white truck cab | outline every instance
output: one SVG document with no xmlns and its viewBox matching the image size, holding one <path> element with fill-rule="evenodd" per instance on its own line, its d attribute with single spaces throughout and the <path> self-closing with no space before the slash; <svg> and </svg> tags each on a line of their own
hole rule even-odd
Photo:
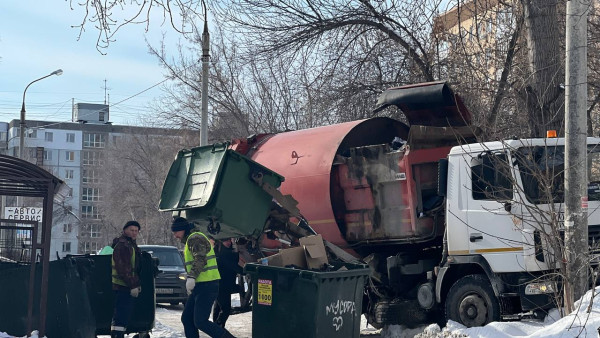
<svg viewBox="0 0 600 338">
<path fill-rule="evenodd" d="M 472 320 L 474 324 L 481 324 L 482 316 L 498 319 L 499 315 L 495 311 L 498 306 L 502 307 L 502 314 L 510 313 L 506 308 L 520 303 L 522 310 L 539 308 L 546 309 L 554 306 L 554 295 L 558 293 L 559 279 L 547 277 L 558 265 L 554 254 L 561 240 L 564 217 L 564 183 L 565 155 L 563 138 L 544 138 L 478 143 L 453 147 L 448 155 L 446 196 L 447 230 L 447 264 L 441 269 L 436 282 L 437 300 L 442 301 L 445 295 L 447 313 L 453 311 L 463 322 Z M 588 166 L 588 222 L 590 230 L 590 243 L 597 242 L 600 229 L 600 138 L 587 138 L 588 150 L 587 163 L 577 164 Z M 463 281 L 461 294 L 457 295 L 456 286 L 462 278 L 455 277 L 453 286 L 444 283 L 444 278 L 451 272 L 463 276 L 478 275 L 477 280 L 488 279 L 488 284 L 495 293 L 488 298 L 496 297 L 499 304 L 493 299 L 487 300 L 484 292 L 469 296 L 468 283 Z"/>
</svg>

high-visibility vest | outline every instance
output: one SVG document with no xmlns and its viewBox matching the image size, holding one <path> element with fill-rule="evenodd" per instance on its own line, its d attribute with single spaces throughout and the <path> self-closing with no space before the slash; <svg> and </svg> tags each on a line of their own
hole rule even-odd
<svg viewBox="0 0 600 338">
<path fill-rule="evenodd" d="M 112 277 L 112 283 L 115 284 L 123 286 L 127 286 L 126 282 L 122 280 L 120 276 L 118 274 L 115 265 L 114 257 L 111 256 Z M 136 249 L 132 248 L 132 255 L 131 259 L 132 275 L 134 276 L 136 275 L 135 266 L 135 250 Z"/>
<path fill-rule="evenodd" d="M 220 279 L 220 276 L 217 265 L 216 256 L 212 244 L 209 252 L 206 257 L 207 259 L 206 265 L 203 268 L 200 273 L 195 280 L 197 282 L 204 282 L 218 280 Z M 194 258 L 188 246 L 187 240 L 184 250 L 184 254 L 185 266 L 187 272 L 190 273 L 194 259 Z M 208 239 L 203 233 L 199 232 L 194 232 L 188 236 L 192 236 L 196 234 L 203 236 L 210 243 Z"/>
</svg>

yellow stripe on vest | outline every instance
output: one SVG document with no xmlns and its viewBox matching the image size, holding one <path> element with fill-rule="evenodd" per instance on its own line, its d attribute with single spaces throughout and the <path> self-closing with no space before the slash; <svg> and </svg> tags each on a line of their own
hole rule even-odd
<svg viewBox="0 0 600 338">
<path fill-rule="evenodd" d="M 115 284 L 123 286 L 127 286 L 126 282 L 121 279 L 116 270 L 114 258 L 111 255 L 112 280 L 112 283 Z M 132 246 L 132 255 L 131 260 L 132 270 L 132 274 L 134 277 L 136 273 L 135 270 L 135 250 Z M 114 255 L 114 250 L 113 253 Z"/>
</svg>

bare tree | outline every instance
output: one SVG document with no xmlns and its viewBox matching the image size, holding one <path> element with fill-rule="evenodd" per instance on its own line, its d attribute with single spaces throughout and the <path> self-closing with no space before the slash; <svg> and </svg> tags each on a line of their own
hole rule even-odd
<svg viewBox="0 0 600 338">
<path fill-rule="evenodd" d="M 183 130 L 169 136 L 153 134 L 149 132 L 142 134 L 125 134 L 109 144 L 106 150 L 105 174 L 111 179 L 103 180 L 106 194 L 101 206 L 104 217 L 103 221 L 107 232 L 113 232 L 107 236 L 119 234 L 122 225 L 128 220 L 138 220 L 142 226 L 142 231 L 140 235 L 140 242 L 151 244 L 175 244 L 170 229 L 170 214 L 157 211 L 163 183 L 172 161 L 178 150 L 189 146 L 194 140 L 190 132 Z"/>
<path fill-rule="evenodd" d="M 122 0 L 100 1 L 87 0 L 79 2 L 68 0 L 72 10 L 79 9 L 83 11 L 83 17 L 80 24 L 72 27 L 79 28 L 81 35 L 90 24 L 97 32 L 96 48 L 102 53 L 115 41 L 118 31 L 129 25 L 143 25 L 147 32 L 151 23 L 160 22 L 161 25 L 168 25 L 178 32 L 184 34 L 192 33 L 190 24 L 203 15 L 202 1 L 191 0 L 187 1 L 175 0 L 150 0 L 132 1 Z"/>
<path fill-rule="evenodd" d="M 532 136 L 540 137 L 545 135 L 545 131 L 551 129 L 564 131 L 564 92 L 560 85 L 564 80 L 564 57 L 560 45 L 565 45 L 557 22 L 565 22 L 559 18 L 559 4 L 565 3 L 557 0 L 521 0 L 524 13 L 525 31 L 528 50 L 529 71 L 530 75 L 525 82 L 525 91 L 521 94 L 525 97 Z"/>
<path fill-rule="evenodd" d="M 563 103 L 561 84 L 564 76 L 562 41 L 564 16 L 564 3 L 557 0 L 477 0 L 455 0 L 448 2 L 437 0 L 415 0 L 410 2 L 357 0 L 343 1 L 308 0 L 292 2 L 275 0 L 233 0 L 225 2 L 209 1 L 216 22 L 222 25 L 229 36 L 236 36 L 234 57 L 253 55 L 257 62 L 280 60 L 286 67 L 308 60 L 315 67 L 320 68 L 320 77 L 311 76 L 303 82 L 322 88 L 326 84 L 332 84 L 327 93 L 343 102 L 357 94 L 355 102 L 373 99 L 363 94 L 388 86 L 449 78 L 476 113 L 476 120 L 491 136 L 513 134 L 542 136 L 546 129 L 562 129 Z M 76 4 L 70 0 L 72 7 L 85 10 L 79 27 L 82 31 L 91 24 L 98 32 L 98 49 L 103 50 L 114 40 L 119 30 L 127 25 L 140 24 L 148 29 L 151 22 L 170 26 L 193 41 L 198 36 L 194 21 L 205 14 L 202 1 L 146 0 L 135 2 L 120 0 L 105 2 L 86 1 Z M 441 57 L 438 53 L 441 41 L 431 35 L 435 27 L 435 20 L 450 8 L 463 8 L 464 16 L 473 16 L 475 30 L 461 32 L 452 39 L 460 43 L 473 37 L 478 49 L 454 48 L 454 58 Z M 590 53 L 590 86 L 589 133 L 593 132 L 597 118 L 594 113 L 600 100 L 596 76 L 596 53 Z M 382 68 L 377 72 L 356 71 L 376 53 L 383 50 L 389 54 L 384 63 L 395 66 L 395 70 Z M 306 95 L 307 99 L 303 112 L 309 125 L 315 125 L 315 95 Z M 501 30 L 503 23 L 494 16 L 485 16 L 496 8 L 509 8 L 514 18 Z M 594 32 L 598 30 L 596 15 L 593 10 L 590 19 L 590 51 L 597 43 Z M 490 40 L 488 32 L 508 32 L 504 38 L 498 34 L 493 39 L 498 47 L 490 49 L 484 42 Z M 494 74 L 483 74 L 491 67 L 486 63 L 472 60 L 497 60 Z M 183 113 L 182 106 L 167 102 L 162 108 L 172 108 Z M 225 124 L 235 121 L 248 124 L 242 117 L 233 115 Z M 181 121 L 192 122 L 186 113 L 179 116 Z M 358 67 L 344 67 L 349 59 Z M 186 101 L 189 110 L 196 110 L 196 106 Z M 231 73 L 223 71 L 222 76 L 231 77 Z M 447 66 L 460 72 L 448 72 Z M 514 130 L 515 125 L 528 127 Z M 331 119 L 325 118 L 322 123 L 328 123 Z M 335 83 L 331 82 L 332 75 L 336 77 Z"/>
</svg>

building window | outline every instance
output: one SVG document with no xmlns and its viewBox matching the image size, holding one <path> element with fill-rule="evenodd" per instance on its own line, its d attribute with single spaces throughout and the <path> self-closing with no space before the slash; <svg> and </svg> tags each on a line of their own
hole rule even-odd
<svg viewBox="0 0 600 338">
<path fill-rule="evenodd" d="M 74 161 L 75 157 L 75 152 L 71 151 L 66 151 L 66 161 Z"/>
<path fill-rule="evenodd" d="M 100 225 L 98 224 L 90 224 L 90 238 L 99 238 L 100 236 Z"/>
<path fill-rule="evenodd" d="M 66 142 L 69 143 L 74 143 L 75 141 L 75 134 L 73 133 L 67 133 L 66 136 Z"/>
<path fill-rule="evenodd" d="M 82 249 L 83 249 L 83 253 L 96 253 L 98 250 L 98 243 L 96 242 L 83 242 Z"/>
<path fill-rule="evenodd" d="M 70 169 L 66 169 L 65 172 L 65 179 L 73 179 L 74 177 L 74 170 Z"/>
<path fill-rule="evenodd" d="M 82 183 L 87 184 L 95 184 L 100 182 L 100 171 L 98 170 L 89 169 L 85 169 L 83 170 L 82 179 Z"/>
<path fill-rule="evenodd" d="M 84 201 L 93 202 L 102 200 L 101 199 L 100 192 L 100 188 L 83 188 L 82 191 L 82 195 L 81 200 Z"/>
<path fill-rule="evenodd" d="M 72 231 L 72 224 L 70 223 L 66 223 L 68 224 L 63 224 L 63 233 L 71 233 Z"/>
<path fill-rule="evenodd" d="M 83 151 L 82 154 L 82 163 L 83 165 L 96 166 L 100 166 L 104 164 L 103 154 L 101 152 L 93 151 Z"/>
<path fill-rule="evenodd" d="M 82 205 L 81 208 L 81 214 L 82 218 L 95 219 L 100 219 L 100 217 L 98 207 L 90 205 Z"/>
<path fill-rule="evenodd" d="M 103 134 L 99 134 L 92 133 L 88 134 L 84 134 L 83 145 L 84 147 L 91 148 L 104 148 L 105 144 L 105 135 Z"/>
<path fill-rule="evenodd" d="M 26 131 L 25 138 L 37 138 L 37 129 L 29 129 Z"/>
<path fill-rule="evenodd" d="M 45 150 L 44 149 L 43 156 L 44 161 L 51 161 L 52 159 L 52 151 L 50 150 Z"/>
<path fill-rule="evenodd" d="M 45 141 L 50 142 L 54 141 L 53 140 L 53 132 L 45 132 Z"/>
<path fill-rule="evenodd" d="M 62 245 L 62 252 L 70 252 L 71 250 L 71 242 L 63 242 Z"/>
</svg>

